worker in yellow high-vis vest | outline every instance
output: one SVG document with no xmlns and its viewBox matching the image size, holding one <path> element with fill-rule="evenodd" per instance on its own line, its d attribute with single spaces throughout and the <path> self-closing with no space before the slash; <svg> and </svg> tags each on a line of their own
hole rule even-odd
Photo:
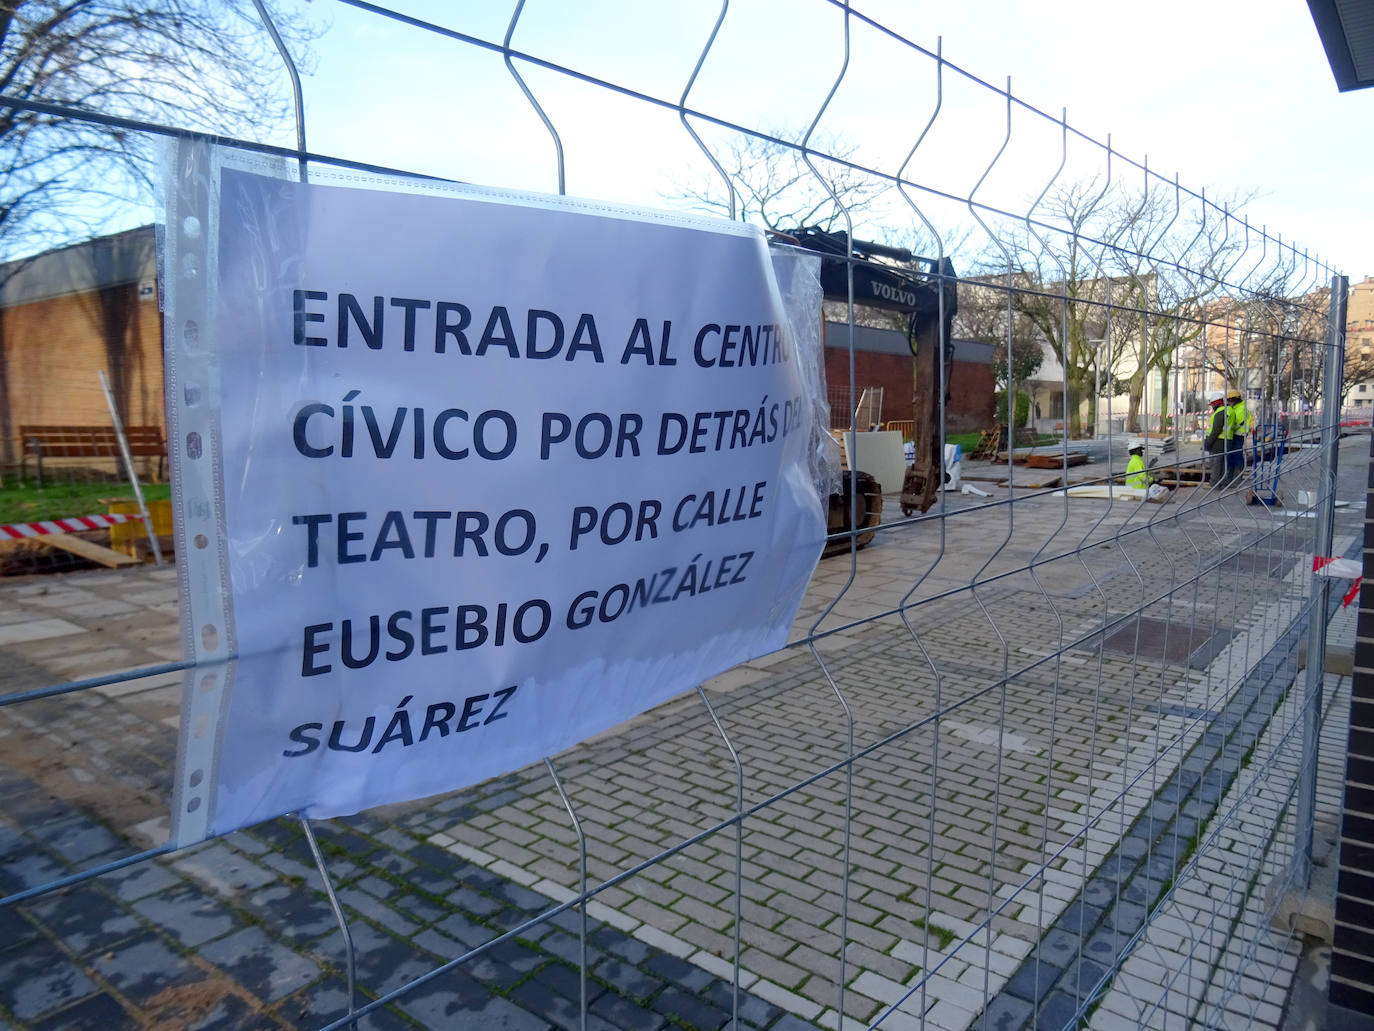
<svg viewBox="0 0 1374 1031">
<path fill-rule="evenodd" d="M 1147 489 L 1152 481 L 1147 471 L 1143 457 L 1144 445 L 1138 442 L 1131 445 L 1129 449 L 1129 458 L 1126 470 L 1125 486 L 1140 489 Z"/>
<path fill-rule="evenodd" d="M 1244 447 L 1246 435 L 1253 432 L 1253 426 L 1250 414 L 1240 391 L 1231 387 L 1226 396 L 1226 423 L 1225 438 L 1227 442 L 1226 453 L 1227 474 L 1226 482 L 1231 483 L 1241 478 L 1245 467 Z"/>
</svg>

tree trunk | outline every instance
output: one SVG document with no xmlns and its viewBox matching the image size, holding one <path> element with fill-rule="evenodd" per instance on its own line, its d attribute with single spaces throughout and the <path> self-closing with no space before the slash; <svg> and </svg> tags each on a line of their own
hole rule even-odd
<svg viewBox="0 0 1374 1031">
<path fill-rule="evenodd" d="M 1158 367 L 1161 374 L 1161 403 L 1160 407 L 1161 429 L 1171 430 L 1176 436 L 1181 428 L 1177 425 L 1178 420 L 1174 418 L 1175 414 L 1170 407 L 1169 378 L 1171 367 L 1162 365 Z"/>
<path fill-rule="evenodd" d="M 1093 395 L 1092 379 L 1080 370 L 1074 370 L 1067 378 L 1068 395 L 1066 399 L 1066 413 L 1071 437 L 1081 439 L 1085 434 L 1081 410 L 1081 402 L 1084 397 L 1090 397 L 1094 428 L 1096 424 L 1097 399 Z"/>
<path fill-rule="evenodd" d="M 1145 386 L 1145 376 L 1143 372 L 1137 371 L 1128 379 L 1128 406 L 1126 428 L 1128 432 L 1138 433 L 1149 427 L 1142 427 L 1140 423 L 1140 414 Z"/>
<path fill-rule="evenodd" d="M 18 460 L 15 445 L 13 419 L 10 401 L 10 393 L 8 357 L 5 310 L 0 308 L 0 451 L 5 467 L 12 467 Z"/>
</svg>

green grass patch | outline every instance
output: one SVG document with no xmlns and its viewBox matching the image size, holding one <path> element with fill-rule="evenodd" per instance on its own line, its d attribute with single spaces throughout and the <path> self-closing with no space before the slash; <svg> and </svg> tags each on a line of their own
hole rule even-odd
<svg viewBox="0 0 1374 1031">
<path fill-rule="evenodd" d="M 14 482 L 0 487 L 0 524 L 37 521 L 105 513 L 107 509 L 100 499 L 119 498 L 132 498 L 132 492 L 127 483 L 112 482 L 66 483 L 50 483 L 40 487 L 34 482 Z M 170 484 L 151 484 L 142 488 L 147 501 L 170 499 Z"/>
<path fill-rule="evenodd" d="M 931 921 L 916 918 L 912 921 L 913 925 L 929 932 L 930 936 L 937 941 L 937 951 L 944 951 L 957 937 L 955 933 Z"/>
</svg>

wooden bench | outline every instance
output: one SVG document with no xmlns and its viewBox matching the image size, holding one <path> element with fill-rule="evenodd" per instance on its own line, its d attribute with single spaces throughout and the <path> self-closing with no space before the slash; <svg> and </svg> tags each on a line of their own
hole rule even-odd
<svg viewBox="0 0 1374 1031">
<path fill-rule="evenodd" d="M 43 462 L 45 458 L 111 458 L 118 460 L 121 456 L 118 439 L 111 425 L 20 425 L 20 432 L 23 448 L 21 463 L 21 476 L 25 476 L 28 457 L 35 457 L 39 484 L 43 482 Z M 125 437 L 131 455 L 135 457 L 157 457 L 158 463 L 155 481 L 162 479 L 167 450 L 162 427 L 155 425 L 125 426 Z"/>
</svg>

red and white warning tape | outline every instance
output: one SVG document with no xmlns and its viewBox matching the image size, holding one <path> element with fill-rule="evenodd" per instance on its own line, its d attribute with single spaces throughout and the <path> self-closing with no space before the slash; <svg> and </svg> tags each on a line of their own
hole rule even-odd
<svg viewBox="0 0 1374 1031">
<path fill-rule="evenodd" d="M 125 522 L 142 519 L 139 514 L 104 514 L 35 522 L 0 525 L 0 539 L 17 539 L 38 537 L 48 535 L 99 529 Z"/>
<path fill-rule="evenodd" d="M 1363 562 L 1351 559 L 1315 556 L 1313 562 L 1313 571 L 1319 575 L 1340 578 L 1353 578 L 1352 586 L 1343 598 L 1343 606 L 1349 606 L 1358 595 L 1362 582 Z"/>
</svg>

